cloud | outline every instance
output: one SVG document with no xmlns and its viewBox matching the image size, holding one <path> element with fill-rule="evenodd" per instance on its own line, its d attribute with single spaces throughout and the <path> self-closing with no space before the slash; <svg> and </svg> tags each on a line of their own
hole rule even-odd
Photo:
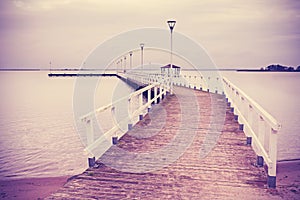
<svg viewBox="0 0 300 200">
<path fill-rule="evenodd" d="M 26 10 L 31 10 L 33 11 L 38 10 L 36 11 L 43 10 L 48 10 L 58 7 L 56 6 L 60 6 L 72 3 L 72 0 L 41 0 L 43 1 L 37 0 L 14 0 L 13 2 L 16 7 Z"/>
<path fill-rule="evenodd" d="M 300 1 L 296 0 L 267 0 L 263 1 L 257 0 L 241 2 L 237 0 L 188 0 L 184 1 L 178 0 L 132 0 L 128 1 L 120 0 L 0 0 L 0 43 L 6 44 L 1 53 L 4 54 L 0 60 L 5 60 L 13 66 L 17 62 L 24 63 L 23 57 L 30 58 L 27 65 L 33 65 L 45 59 L 47 64 L 50 55 L 65 64 L 60 65 L 76 65 L 74 58 L 82 58 L 93 46 L 117 33 L 146 26 L 167 28 L 166 19 L 174 18 L 179 23 L 174 30 L 187 35 L 202 44 L 212 53 L 218 64 L 231 66 L 251 63 L 244 61 L 244 56 L 236 56 L 247 51 L 253 66 L 257 66 L 272 61 L 266 60 L 272 58 L 296 60 L 295 56 L 284 56 L 280 53 L 285 50 L 287 55 L 292 55 L 299 51 L 300 33 L 298 28 L 300 19 L 299 9 Z M 19 46 L 28 47 L 32 53 L 25 49 L 21 53 Z M 18 59 L 8 60 L 9 56 L 4 56 L 9 53 Z M 267 59 L 261 57 L 266 51 L 270 55 Z"/>
</svg>

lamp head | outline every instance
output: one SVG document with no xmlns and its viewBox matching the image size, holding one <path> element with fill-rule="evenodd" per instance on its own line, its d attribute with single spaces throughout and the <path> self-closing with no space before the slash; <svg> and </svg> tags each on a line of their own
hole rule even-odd
<svg viewBox="0 0 300 200">
<path fill-rule="evenodd" d="M 141 50 L 142 49 L 143 49 L 145 45 L 144 43 L 140 43 Z"/>
<path fill-rule="evenodd" d="M 171 31 L 173 31 L 174 27 L 175 27 L 176 21 L 174 20 L 168 20 L 167 22 Z"/>
</svg>

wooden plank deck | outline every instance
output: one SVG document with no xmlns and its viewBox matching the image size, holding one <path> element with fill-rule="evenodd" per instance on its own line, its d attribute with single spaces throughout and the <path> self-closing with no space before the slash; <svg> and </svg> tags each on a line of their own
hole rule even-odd
<svg viewBox="0 0 300 200">
<path fill-rule="evenodd" d="M 263 168 L 256 167 L 256 156 L 251 147 L 246 145 L 246 138 L 243 132 L 239 130 L 239 126 L 222 96 L 185 88 L 176 88 L 175 95 L 166 97 L 160 104 L 154 106 L 149 114 L 130 131 L 122 137 L 117 145 L 113 146 L 96 162 L 96 166 L 88 169 L 82 174 L 75 176 L 58 191 L 46 199 L 278 199 L 280 196 L 272 195 L 266 184 L 266 174 Z"/>
</svg>

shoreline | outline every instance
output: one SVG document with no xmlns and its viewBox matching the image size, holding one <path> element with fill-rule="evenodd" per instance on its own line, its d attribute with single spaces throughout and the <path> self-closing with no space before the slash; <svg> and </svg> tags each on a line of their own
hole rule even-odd
<svg viewBox="0 0 300 200">
<path fill-rule="evenodd" d="M 53 177 L 33 178 L 11 179 L 4 180 L 0 180 L 0 199 L 13 199 L 17 200 L 30 199 L 43 199 L 55 192 L 67 183 L 68 179 L 73 176 L 63 176 L 61 177 Z"/>
<path fill-rule="evenodd" d="M 284 199 L 295 199 L 295 200 L 300 198 L 300 160 L 296 159 L 294 160 L 286 161 L 282 161 L 277 163 L 277 185 L 276 189 L 278 194 Z"/>
<path fill-rule="evenodd" d="M 16 200 L 31 199 L 43 199 L 49 196 L 57 191 L 75 176 L 62 176 L 60 177 L 52 177 L 30 178 L 12 179 L 8 179 L 0 180 L 0 199 L 12 199 Z M 300 163 L 299 159 L 294 161 L 282 162 L 277 163 L 278 172 L 277 177 L 277 185 L 276 189 L 268 189 L 270 192 L 283 198 L 292 199 L 298 199 L 300 196 Z"/>
</svg>

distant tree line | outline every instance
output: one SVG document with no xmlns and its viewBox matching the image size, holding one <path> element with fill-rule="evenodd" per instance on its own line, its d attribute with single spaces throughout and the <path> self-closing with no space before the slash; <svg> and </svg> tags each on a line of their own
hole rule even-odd
<svg viewBox="0 0 300 200">
<path fill-rule="evenodd" d="M 300 65 L 296 68 L 292 67 L 284 66 L 278 64 L 274 65 L 276 64 L 271 64 L 273 65 L 270 65 L 265 68 L 262 67 L 260 70 L 263 71 L 292 71 L 290 72 L 295 71 L 300 71 Z"/>
</svg>

